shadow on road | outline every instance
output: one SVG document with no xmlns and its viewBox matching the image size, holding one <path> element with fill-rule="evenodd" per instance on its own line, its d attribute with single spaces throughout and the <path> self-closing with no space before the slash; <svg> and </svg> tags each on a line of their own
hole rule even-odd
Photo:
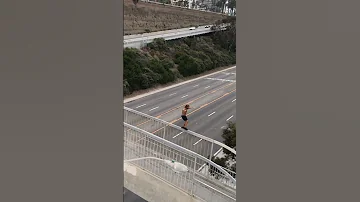
<svg viewBox="0 0 360 202">
<path fill-rule="evenodd" d="M 144 199 L 132 192 L 124 187 L 123 201 L 126 202 L 149 202 L 145 200 Z"/>
</svg>

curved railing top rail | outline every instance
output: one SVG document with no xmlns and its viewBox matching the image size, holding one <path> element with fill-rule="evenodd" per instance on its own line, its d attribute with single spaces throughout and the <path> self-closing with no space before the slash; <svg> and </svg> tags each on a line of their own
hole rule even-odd
<svg viewBox="0 0 360 202">
<path fill-rule="evenodd" d="M 205 140 L 206 140 L 215 144 L 226 149 L 235 155 L 236 155 L 236 151 L 232 148 L 220 142 L 210 138 L 194 132 L 192 131 L 184 131 L 187 133 L 202 139 Z M 176 125 L 170 123 L 158 118 L 154 117 L 151 116 L 141 112 L 135 110 L 124 106 L 124 109 L 132 112 L 137 113 L 142 116 L 144 116 L 150 119 L 152 119 L 163 123 L 167 126 L 170 126 L 177 129 L 182 130 L 183 130 L 182 128 Z"/>
<path fill-rule="evenodd" d="M 196 153 L 178 145 L 162 138 L 155 135 L 142 129 L 138 128 L 127 123 L 124 123 L 125 126 L 130 128 L 133 130 L 146 134 L 160 142 L 164 143 L 163 144 L 171 147 L 181 151 L 182 152 L 200 159 L 206 162 L 207 163 L 220 171 L 226 176 L 234 183 L 236 184 L 236 179 L 231 175 L 223 168 L 212 161 Z"/>
</svg>

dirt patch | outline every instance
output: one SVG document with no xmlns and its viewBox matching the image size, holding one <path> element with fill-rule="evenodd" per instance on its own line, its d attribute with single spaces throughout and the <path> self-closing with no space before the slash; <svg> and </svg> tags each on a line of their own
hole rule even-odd
<svg viewBox="0 0 360 202">
<path fill-rule="evenodd" d="M 168 5 L 162 5 L 144 2 L 139 1 L 136 8 L 132 0 L 124 0 L 124 35 L 135 34 L 140 34 L 140 33 L 160 31 L 172 29 L 177 29 L 195 26 L 208 25 L 213 23 L 226 17 L 225 15 L 207 12 L 200 11 L 184 8 L 173 7 Z"/>
</svg>

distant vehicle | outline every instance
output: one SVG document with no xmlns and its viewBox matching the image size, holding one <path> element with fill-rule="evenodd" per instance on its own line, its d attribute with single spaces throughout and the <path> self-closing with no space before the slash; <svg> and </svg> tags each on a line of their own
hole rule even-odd
<svg viewBox="0 0 360 202">
<path fill-rule="evenodd" d="M 189 30 L 195 30 L 195 27 L 190 27 Z"/>
<path fill-rule="evenodd" d="M 208 25 L 206 26 L 204 27 L 206 28 L 210 28 L 210 26 Z"/>
</svg>

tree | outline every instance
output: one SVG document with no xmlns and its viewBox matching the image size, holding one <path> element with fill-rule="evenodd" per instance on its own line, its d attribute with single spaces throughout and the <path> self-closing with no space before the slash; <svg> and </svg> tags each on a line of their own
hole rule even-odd
<svg viewBox="0 0 360 202">
<path fill-rule="evenodd" d="M 177 4 L 178 6 L 185 7 L 189 7 L 189 3 L 188 0 L 179 0 Z"/>
<path fill-rule="evenodd" d="M 232 47 L 230 43 L 236 43 L 235 37 L 237 33 L 233 33 L 228 30 L 224 31 L 219 31 L 206 35 L 195 37 L 190 37 L 167 41 L 161 38 L 155 39 L 140 50 L 133 48 L 125 48 L 123 53 L 124 71 L 124 78 L 123 87 L 125 96 L 139 90 L 145 89 L 168 83 L 184 77 L 195 75 L 218 67 L 222 67 L 236 63 L 235 54 L 236 47 Z M 224 23 L 230 23 L 235 29 L 235 18 L 227 19 L 218 22 L 219 24 Z"/>
<path fill-rule="evenodd" d="M 228 122 L 228 124 L 227 128 L 223 129 L 223 133 L 222 136 L 224 139 L 223 143 L 231 148 L 234 148 L 235 150 L 236 144 L 236 124 L 232 122 Z M 228 150 L 224 148 L 223 152 L 230 158 L 235 159 L 236 157 L 233 153 Z"/>
<path fill-rule="evenodd" d="M 197 8 L 199 8 L 199 7 L 201 3 L 199 0 L 195 0 L 197 1 L 195 3 Z"/>
<path fill-rule="evenodd" d="M 228 7 L 231 11 L 231 15 L 234 15 L 234 10 L 236 7 L 236 0 L 229 0 L 228 5 Z"/>
<path fill-rule="evenodd" d="M 227 0 L 221 0 L 217 1 L 215 5 L 217 8 L 217 10 L 221 12 L 222 13 L 224 13 L 225 5 Z"/>
<path fill-rule="evenodd" d="M 228 16 L 228 17 L 220 21 L 217 21 L 213 27 L 211 28 L 214 30 L 218 30 L 218 31 L 214 33 L 213 38 L 214 42 L 218 43 L 221 47 L 229 51 L 230 52 L 236 52 L 236 16 Z M 227 24 L 229 24 L 224 31 L 220 31 L 221 27 L 219 26 L 224 23 Z"/>
<path fill-rule="evenodd" d="M 133 0 L 134 5 L 136 6 L 139 1 L 140 0 Z"/>
<path fill-rule="evenodd" d="M 169 0 L 161 0 L 158 2 L 165 4 L 171 4 L 171 1 Z"/>
<path fill-rule="evenodd" d="M 184 7 L 188 8 L 189 6 L 189 2 L 190 1 L 186 0 L 182 2 L 184 2 Z"/>
<path fill-rule="evenodd" d="M 224 154 L 225 152 L 225 156 L 218 158 L 220 157 L 211 157 L 213 158 L 211 160 L 215 163 L 220 166 L 228 169 L 228 173 L 232 175 L 233 177 L 237 177 L 231 172 L 236 172 L 236 162 L 230 164 L 230 160 L 235 160 L 235 155 L 231 152 L 224 148 L 223 149 Z M 236 145 L 236 127 L 235 123 L 231 122 L 228 122 L 227 128 L 224 129 L 223 132 L 222 136 L 224 139 L 223 143 L 231 148 L 235 149 Z M 209 166 L 209 173 L 215 177 L 216 178 L 220 177 L 219 176 L 220 171 L 214 167 L 213 166 Z"/>
<path fill-rule="evenodd" d="M 194 9 L 195 9 L 196 5 L 196 4 L 195 0 L 193 0 L 191 4 L 191 8 Z"/>
</svg>

